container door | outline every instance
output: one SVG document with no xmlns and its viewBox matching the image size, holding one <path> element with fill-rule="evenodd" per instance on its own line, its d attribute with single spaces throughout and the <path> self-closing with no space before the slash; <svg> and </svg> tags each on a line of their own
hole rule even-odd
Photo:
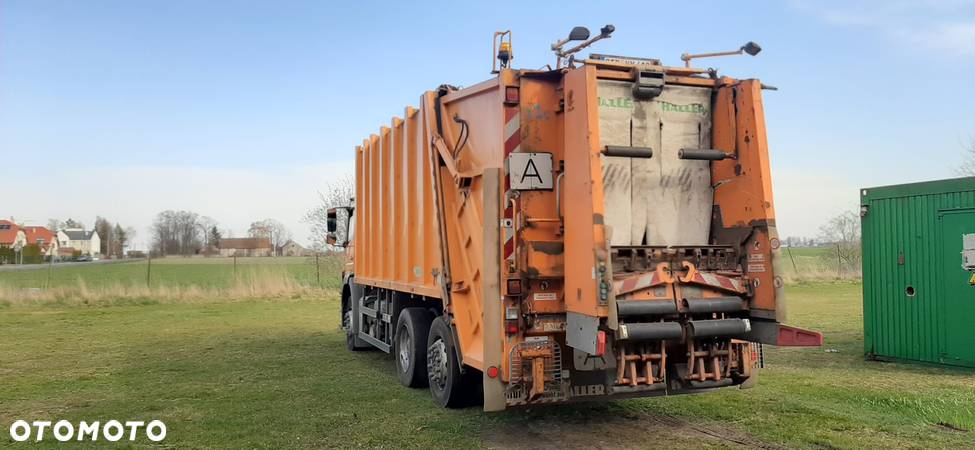
<svg viewBox="0 0 975 450">
<path fill-rule="evenodd" d="M 975 366 L 975 334 L 972 330 L 975 323 L 975 285 L 970 284 L 972 273 L 963 269 L 963 235 L 975 233 L 975 210 L 965 210 L 963 211 L 945 211 L 940 214 L 942 244 L 941 255 L 943 283 L 946 344 L 945 349 L 945 362 L 968 366 Z"/>
</svg>

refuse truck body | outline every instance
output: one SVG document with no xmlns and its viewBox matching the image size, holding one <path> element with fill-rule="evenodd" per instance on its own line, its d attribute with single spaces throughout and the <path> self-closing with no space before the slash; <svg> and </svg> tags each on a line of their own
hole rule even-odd
<svg viewBox="0 0 975 450">
<path fill-rule="evenodd" d="M 504 66 L 489 80 L 461 89 L 446 85 L 422 94 L 418 107 L 410 107 L 355 148 L 355 197 L 351 206 L 330 210 L 330 241 L 346 247 L 349 261 L 343 274 L 342 323 L 350 350 L 374 348 L 393 354 L 400 382 L 409 387 L 429 387 L 436 404 L 453 407 L 482 402 L 488 411 L 523 405 L 699 392 L 721 387 L 752 385 L 756 378 L 757 344 L 820 345 L 820 334 L 785 326 L 785 308 L 762 97 L 762 83 L 753 79 L 733 79 L 700 69 L 662 66 L 657 60 L 592 55 L 555 70 L 516 70 Z"/>
</svg>

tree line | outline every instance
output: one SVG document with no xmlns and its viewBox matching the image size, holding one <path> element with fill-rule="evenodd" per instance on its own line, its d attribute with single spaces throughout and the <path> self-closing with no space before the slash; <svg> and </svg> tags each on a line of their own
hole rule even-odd
<svg viewBox="0 0 975 450">
<path fill-rule="evenodd" d="M 216 251 L 220 246 L 221 241 L 225 236 L 232 237 L 232 233 L 220 229 L 217 222 L 213 219 L 191 211 L 179 210 L 180 211 L 168 210 L 158 213 L 150 229 L 151 233 L 151 252 L 155 255 L 180 255 L 185 256 Z M 268 238 L 275 250 L 291 239 L 292 234 L 280 221 L 270 218 L 252 222 L 247 232 L 248 237 Z"/>
</svg>

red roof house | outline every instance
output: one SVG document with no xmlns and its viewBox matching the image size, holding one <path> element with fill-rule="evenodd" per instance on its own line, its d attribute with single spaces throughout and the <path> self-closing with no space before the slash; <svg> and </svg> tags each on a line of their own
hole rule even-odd
<svg viewBox="0 0 975 450">
<path fill-rule="evenodd" d="M 0 246 L 5 247 L 17 247 L 18 245 L 22 246 L 27 244 L 26 235 L 19 225 L 9 220 L 0 220 Z"/>
<path fill-rule="evenodd" d="M 50 255 L 55 254 L 58 244 L 55 232 L 43 226 L 26 226 L 22 228 L 26 236 L 26 244 L 37 244 L 45 255 Z M 54 247 L 52 250 L 52 244 Z"/>
</svg>

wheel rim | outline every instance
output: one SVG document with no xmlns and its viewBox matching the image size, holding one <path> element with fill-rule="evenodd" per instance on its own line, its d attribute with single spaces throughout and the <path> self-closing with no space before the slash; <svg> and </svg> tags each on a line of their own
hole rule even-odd
<svg viewBox="0 0 975 450">
<path fill-rule="evenodd" d="M 405 326 L 400 329 L 398 340 L 398 353 L 401 371 L 405 372 L 409 370 L 411 357 L 410 358 L 411 340 L 408 329 Z"/>
<path fill-rule="evenodd" d="M 441 338 L 437 338 L 428 348 L 428 360 L 427 365 L 429 377 L 432 386 L 435 386 L 438 390 L 442 391 L 446 388 L 448 371 L 447 364 L 447 355 L 445 343 Z"/>
</svg>

